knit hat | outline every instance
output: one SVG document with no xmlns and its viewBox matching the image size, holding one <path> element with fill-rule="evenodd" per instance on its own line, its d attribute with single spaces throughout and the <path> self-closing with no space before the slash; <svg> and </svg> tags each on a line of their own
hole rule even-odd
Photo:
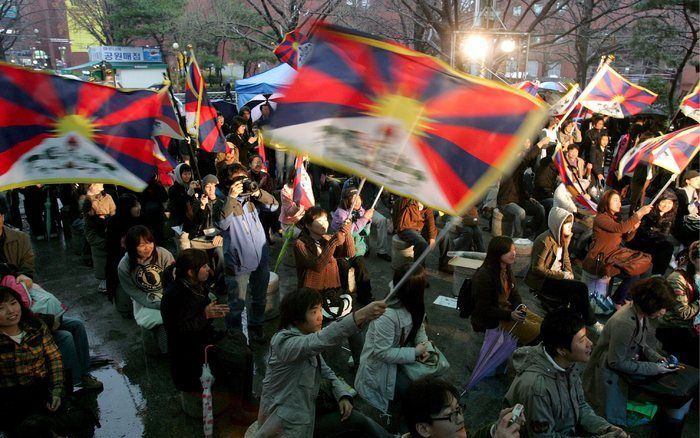
<svg viewBox="0 0 700 438">
<path fill-rule="evenodd" d="M 208 184 L 219 184 L 219 181 L 215 175 L 209 174 L 210 175 L 206 175 L 202 180 L 203 187 L 204 186 L 206 186 Z"/>
</svg>

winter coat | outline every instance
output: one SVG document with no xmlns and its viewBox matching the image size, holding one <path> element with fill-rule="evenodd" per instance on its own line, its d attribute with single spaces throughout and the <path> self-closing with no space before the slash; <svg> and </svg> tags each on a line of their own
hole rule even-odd
<svg viewBox="0 0 700 438">
<path fill-rule="evenodd" d="M 357 212 L 357 218 L 352 224 L 352 233 L 355 249 L 355 256 L 364 256 L 367 251 L 368 245 L 367 240 L 371 230 L 371 220 L 364 218 L 365 211 L 362 207 Z M 338 207 L 333 213 L 330 228 L 330 232 L 336 232 L 342 228 L 345 221 L 351 217 L 351 211 Z"/>
<path fill-rule="evenodd" d="M 426 240 L 435 239 L 437 235 L 437 230 L 432 209 L 424 206 L 423 210 L 419 210 L 417 201 L 405 198 L 403 198 L 396 207 L 398 211 L 396 223 L 393 225 L 398 232 L 405 230 L 413 230 L 423 234 Z"/>
<path fill-rule="evenodd" d="M 507 308 L 502 307 L 499 303 L 499 297 L 503 291 L 503 287 L 500 278 L 500 272 L 489 267 L 482 265 L 475 273 L 472 279 L 472 292 L 475 303 L 474 310 L 471 316 L 471 323 L 474 330 L 479 332 L 483 332 L 487 329 L 492 329 L 497 327 L 501 321 L 508 322 L 512 320 L 511 313 L 522 301 L 517 289 L 516 285 L 512 284 L 510 294 L 507 300 L 509 304 Z"/>
<path fill-rule="evenodd" d="M 397 371 L 397 366 L 401 364 L 409 364 L 416 362 L 415 351 L 415 345 L 427 341 L 424 324 L 417 330 L 413 345 L 406 345 L 406 339 L 412 328 L 412 320 L 409 311 L 400 305 L 399 301 L 395 299 L 390 301 L 384 314 L 369 324 L 355 380 L 355 387 L 358 393 L 370 404 L 383 413 L 387 412 L 390 400 L 394 400 Z"/>
<path fill-rule="evenodd" d="M 685 271 L 679 270 L 675 270 L 668 276 L 667 280 L 674 292 L 676 298 L 676 302 L 674 308 L 668 310 L 664 316 L 658 320 L 660 327 L 692 328 L 694 318 L 697 316 L 700 309 L 699 292 L 698 287 L 693 279 L 689 279 Z"/>
<path fill-rule="evenodd" d="M 521 347 L 513 353 L 512 362 L 516 375 L 504 399 L 504 406 L 511 407 L 518 403 L 523 405 L 526 424 L 520 434 L 529 437 L 549 437 L 554 438 L 585 435 L 598 436 L 604 434 L 611 425 L 595 413 L 585 398 L 580 376 L 575 370 L 573 366 L 565 370 L 558 366 L 546 352 L 542 344 L 531 347 Z"/>
<path fill-rule="evenodd" d="M 255 272 L 262 260 L 264 248 L 267 244 L 266 236 L 258 215 L 257 204 L 270 211 L 276 211 L 278 204 L 275 197 L 261 189 L 258 199 L 234 198 L 227 196 L 225 203 L 218 203 L 214 213 L 217 220 L 217 226 L 224 238 L 224 253 L 225 269 L 234 274 Z"/>
<path fill-rule="evenodd" d="M 15 272 L 19 275 L 24 275 L 31 278 L 34 278 L 35 260 L 33 250 L 29 236 L 27 234 L 6 225 L 2 226 L 2 235 L 0 235 L 0 243 L 4 257 L 8 264 L 13 266 Z"/>
<path fill-rule="evenodd" d="M 299 237 L 295 243 L 294 252 L 299 287 L 304 287 L 319 290 L 337 288 L 341 287 L 339 270 L 336 258 L 353 257 L 355 252 L 353 239 L 346 238 L 344 232 L 338 232 L 333 235 L 325 235 L 319 242 L 320 249 L 308 233 L 304 232 Z"/>
<path fill-rule="evenodd" d="M 179 225 L 183 223 L 186 218 L 186 210 L 190 197 L 188 193 L 188 188 L 183 181 L 181 175 L 184 163 L 180 163 L 173 171 L 173 177 L 175 182 L 168 190 L 168 197 L 167 208 L 171 215 L 171 220 L 174 225 Z"/>
<path fill-rule="evenodd" d="M 606 151 L 598 146 L 591 147 L 589 161 L 592 165 L 592 174 L 597 181 L 598 175 L 605 177 L 604 172 L 604 164 Z"/>
<path fill-rule="evenodd" d="M 513 172 L 511 175 L 501 180 L 497 197 L 497 203 L 500 208 L 512 203 L 518 204 L 527 200 L 531 197 L 531 193 L 528 192 L 527 187 L 523 178 L 525 171 L 528 167 L 524 160 Z"/>
<path fill-rule="evenodd" d="M 548 223 L 549 229 L 538 236 L 533 244 L 530 267 L 525 279 L 525 283 L 534 290 L 540 291 L 546 278 L 564 280 L 564 272 L 573 272 L 568 251 L 571 236 L 567 237 L 564 241 L 560 241 L 562 227 L 567 218 L 574 216 L 564 209 L 553 207 L 548 217 Z M 557 271 L 551 269 L 556 259 L 557 251 L 561 248 L 562 253 L 561 256 L 561 269 Z"/>
<path fill-rule="evenodd" d="M 640 222 L 639 217 L 635 214 L 628 219 L 620 222 L 613 216 L 609 213 L 599 213 L 594 220 L 592 241 L 587 255 L 582 264 L 582 268 L 588 272 L 594 274 L 599 274 L 601 269 L 598 265 L 596 258 L 602 254 L 603 260 L 607 259 L 612 253 L 620 248 L 623 240 L 628 241 L 634 237 L 635 233 L 635 225 Z M 619 273 L 619 268 L 614 268 Z M 618 275 L 614 272 L 608 273 Z"/>
<path fill-rule="evenodd" d="M 612 424 L 625 426 L 626 422 L 626 409 L 628 394 L 628 384 L 621 374 L 639 376 L 653 376 L 658 374 L 657 362 L 663 358 L 650 344 L 654 339 L 654 334 L 647 317 L 642 323 L 638 316 L 639 311 L 633 303 L 628 303 L 615 313 L 605 325 L 583 374 L 584 387 L 586 398 L 597 413 L 603 416 Z"/>
<path fill-rule="evenodd" d="M 160 305 L 160 310 L 167 335 L 171 372 L 175 386 L 178 390 L 191 392 L 201 390 L 200 377 L 204 360 L 204 348 L 210 344 L 214 344 L 216 340 L 212 320 L 205 318 L 204 310 L 210 301 L 205 289 L 194 286 L 182 280 L 175 280 L 166 289 Z"/>
<path fill-rule="evenodd" d="M 138 325 L 146 329 L 151 329 L 163 323 L 162 317 L 160 313 L 160 306 L 163 293 L 163 273 L 166 267 L 176 262 L 172 255 L 166 248 L 156 247 L 157 261 L 153 256 L 143 264 L 137 262 L 135 269 L 131 272 L 128 253 L 124 255 L 118 266 L 119 281 L 123 290 L 132 299 L 134 317 Z"/>
<path fill-rule="evenodd" d="M 559 174 L 553 159 L 547 159 L 547 161 L 542 161 L 537 169 L 535 173 L 534 188 L 534 194 L 537 199 L 540 200 L 552 198 L 556 187 Z"/>
<path fill-rule="evenodd" d="M 114 216 L 116 213 L 116 206 L 111 195 L 102 192 L 94 195 L 87 195 L 86 198 L 90 200 L 92 204 L 92 209 L 97 216 Z"/>
<path fill-rule="evenodd" d="M 304 334 L 295 327 L 282 329 L 273 336 L 270 342 L 270 351 L 265 375 L 262 385 L 258 423 L 263 427 L 266 420 L 274 414 L 282 420 L 283 434 L 276 435 L 293 438 L 309 438 L 313 436 L 317 398 L 322 379 L 327 379 L 331 381 L 334 397 L 338 400 L 343 397 L 351 397 L 355 395 L 354 390 L 336 376 L 321 355 L 324 350 L 337 345 L 359 330 L 352 314 L 327 326 L 316 333 Z"/>
</svg>

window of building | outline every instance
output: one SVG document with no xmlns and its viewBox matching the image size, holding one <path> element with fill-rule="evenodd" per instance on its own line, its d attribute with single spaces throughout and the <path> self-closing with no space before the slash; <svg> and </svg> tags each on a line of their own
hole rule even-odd
<svg viewBox="0 0 700 438">
<path fill-rule="evenodd" d="M 534 78 L 538 77 L 539 75 L 539 62 L 534 60 L 529 60 L 527 66 L 527 73 L 529 77 Z"/>
<path fill-rule="evenodd" d="M 550 78 L 559 78 L 561 75 L 561 62 L 559 61 L 554 61 L 556 62 L 551 62 L 547 64 L 547 76 Z"/>
<path fill-rule="evenodd" d="M 513 11 L 512 12 L 514 17 L 520 17 L 522 14 L 522 7 L 521 5 L 517 5 L 513 7 Z"/>
</svg>

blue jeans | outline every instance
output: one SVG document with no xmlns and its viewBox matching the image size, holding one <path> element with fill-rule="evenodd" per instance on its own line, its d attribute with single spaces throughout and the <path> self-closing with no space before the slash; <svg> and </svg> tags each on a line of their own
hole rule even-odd
<svg viewBox="0 0 700 438">
<path fill-rule="evenodd" d="M 418 231 L 408 229 L 410 230 L 403 230 L 398 232 L 398 237 L 402 240 L 414 246 L 414 260 L 417 260 L 420 256 L 428 247 L 428 243 Z"/>
<path fill-rule="evenodd" d="M 82 377 L 88 373 L 90 366 L 89 344 L 84 324 L 80 319 L 64 316 L 62 319 L 62 323 L 59 327 L 53 334 L 54 339 L 60 351 L 63 361 L 64 368 L 71 372 L 73 383 L 76 384 L 80 382 Z"/>
<path fill-rule="evenodd" d="M 267 244 L 262 247 L 262 254 L 260 262 L 257 268 L 253 272 L 234 274 L 225 273 L 225 282 L 228 293 L 228 304 L 230 308 L 230 312 L 225 316 L 225 321 L 227 329 L 238 329 L 242 328 L 242 312 L 245 307 L 248 294 L 250 291 L 250 307 L 248 308 L 247 317 L 248 327 L 257 327 L 262 328 L 264 321 L 264 315 L 266 304 L 266 298 L 270 275 L 269 266 L 269 250 Z"/>
<path fill-rule="evenodd" d="M 454 240 L 454 249 L 457 251 L 471 251 L 472 249 L 477 252 L 485 252 L 485 247 L 481 230 L 476 226 L 474 227 L 463 227 L 462 231 L 458 237 Z"/>
</svg>

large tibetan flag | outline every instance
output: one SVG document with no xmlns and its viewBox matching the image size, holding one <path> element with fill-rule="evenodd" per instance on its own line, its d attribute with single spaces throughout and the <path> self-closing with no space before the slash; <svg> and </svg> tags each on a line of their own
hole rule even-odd
<svg viewBox="0 0 700 438">
<path fill-rule="evenodd" d="M 544 105 L 528 94 L 505 85 L 463 74 L 440 61 L 397 44 L 325 24 L 315 27 L 313 53 L 292 84 L 285 88 L 267 132 L 273 143 L 284 145 L 310 156 L 313 161 L 352 174 L 359 175 L 398 194 L 416 199 L 445 213 L 458 214 L 479 200 L 482 194 L 503 175 L 511 171 L 525 140 L 537 132 L 546 115 Z"/>
<path fill-rule="evenodd" d="M 558 171 L 562 182 L 568 189 L 577 205 L 590 214 L 596 214 L 598 205 L 585 196 L 585 188 L 576 174 L 575 169 L 571 169 L 562 150 L 561 144 L 558 144 L 553 156 L 553 160 Z"/>
<path fill-rule="evenodd" d="M 280 44 L 275 48 L 273 52 L 281 62 L 285 62 L 293 68 L 297 69 L 304 65 L 305 62 L 311 49 L 311 45 L 307 36 L 302 33 L 299 29 L 295 29 L 292 31 L 287 33 Z"/>
<path fill-rule="evenodd" d="M 616 118 L 623 118 L 633 116 L 643 111 L 657 99 L 656 94 L 627 80 L 608 65 L 604 64 L 596 73 L 578 99 L 578 103 L 594 112 Z"/>
<path fill-rule="evenodd" d="M 682 99 L 680 106 L 680 111 L 686 116 L 693 119 L 697 122 L 700 122 L 700 82 L 698 82 L 691 93 L 690 93 Z"/>
<path fill-rule="evenodd" d="M 182 130 L 171 99 L 167 89 L 162 89 L 159 94 L 161 105 L 161 113 L 156 123 L 154 131 L 154 136 L 164 136 L 180 140 L 184 140 L 184 135 Z"/>
<path fill-rule="evenodd" d="M 580 89 L 578 84 L 574 84 L 559 101 L 554 104 L 549 110 L 549 114 L 552 116 L 563 116 L 571 113 L 573 109 L 571 105 L 575 105 L 576 99 L 579 93 Z"/>
<path fill-rule="evenodd" d="M 674 174 L 680 174 L 689 164 L 700 148 L 700 124 L 692 126 L 657 137 L 648 140 L 627 152 L 621 160 L 618 170 L 618 176 L 632 173 L 639 164 L 643 162 L 663 168 Z"/>
<path fill-rule="evenodd" d="M 198 139 L 199 147 L 209 152 L 225 152 L 226 148 L 226 141 L 220 126 L 217 124 L 217 112 L 214 106 L 210 102 L 206 92 L 204 80 L 195 58 L 193 54 L 188 65 L 185 90 L 185 107 L 187 127 L 189 133 Z"/>
<path fill-rule="evenodd" d="M 297 156 L 295 163 L 295 176 L 293 182 L 293 201 L 306 209 L 309 209 L 315 205 L 315 200 L 312 188 L 311 180 L 304 166 L 303 160 L 303 156 Z"/>
<path fill-rule="evenodd" d="M 0 63 L 0 190 L 37 184 L 80 183 L 98 182 L 121 185 L 134 190 L 143 190 L 155 172 L 156 163 L 152 138 L 155 122 L 161 111 L 161 95 L 148 90 L 122 91 L 112 87 L 72 80 L 49 74 L 27 70 Z"/>
</svg>

